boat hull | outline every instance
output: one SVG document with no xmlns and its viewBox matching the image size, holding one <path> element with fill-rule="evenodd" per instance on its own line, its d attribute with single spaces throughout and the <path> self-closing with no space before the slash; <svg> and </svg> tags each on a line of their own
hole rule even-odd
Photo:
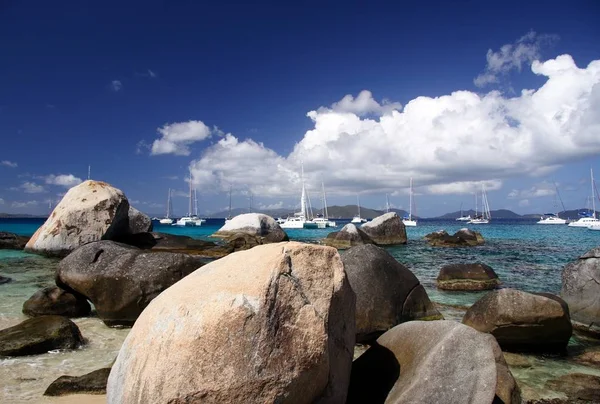
<svg viewBox="0 0 600 404">
<path fill-rule="evenodd" d="M 403 220 L 404 225 L 407 227 L 415 227 L 417 226 L 417 222 L 414 220 Z"/>
</svg>

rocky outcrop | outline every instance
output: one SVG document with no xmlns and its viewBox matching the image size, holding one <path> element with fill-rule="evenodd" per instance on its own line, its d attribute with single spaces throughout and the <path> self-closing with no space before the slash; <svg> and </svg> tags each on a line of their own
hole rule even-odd
<svg viewBox="0 0 600 404">
<path fill-rule="evenodd" d="M 131 206 L 130 205 L 128 213 L 128 221 L 129 233 L 133 234 L 150 232 L 153 230 L 153 226 L 152 221 L 150 217 Z"/>
<path fill-rule="evenodd" d="M 437 288 L 445 290 L 474 291 L 495 289 L 501 284 L 497 275 L 492 268 L 487 265 L 479 263 L 472 264 L 454 264 L 446 265 L 442 267 L 437 278 Z"/>
<path fill-rule="evenodd" d="M 562 274 L 562 280 L 561 297 L 567 302 L 571 314 L 571 318 L 576 326 L 593 332 L 600 336 L 600 247 L 597 247 L 583 254 L 577 261 L 570 263 L 564 267 Z"/>
<path fill-rule="evenodd" d="M 53 256 L 65 256 L 77 248 L 88 243 L 100 240 L 116 238 L 129 232 L 129 221 L 128 216 L 129 204 L 124 194 L 119 190 L 104 182 L 88 180 L 70 189 L 53 211 L 50 216 L 31 238 L 25 247 L 27 251 Z"/>
<path fill-rule="evenodd" d="M 407 240 L 406 229 L 400 217 L 394 212 L 390 212 L 375 218 L 371 221 L 363 224 L 360 228 L 378 245 L 389 245 L 406 244 Z"/>
<path fill-rule="evenodd" d="M 502 289 L 488 293 L 469 308 L 463 319 L 463 323 L 472 327 L 481 332 L 490 333 L 495 337 L 502 349 L 520 351 L 541 352 L 560 352 L 565 350 L 572 333 L 572 328 L 569 315 L 569 309 L 566 303 L 558 297 L 547 293 L 534 294 L 512 289 Z"/>
<path fill-rule="evenodd" d="M 12 281 L 12 279 L 8 277 L 0 276 L 0 285 L 3 284 L 8 283 Z"/>
<path fill-rule="evenodd" d="M 75 349 L 83 343 L 83 339 L 78 328 L 72 321 L 65 317 L 59 316 L 42 316 L 27 320 L 17 325 L 6 329 L 0 330 L 0 356 L 19 356 L 40 354 L 57 349 Z"/>
<path fill-rule="evenodd" d="M 44 393 L 45 396 L 61 396 L 71 394 L 105 394 L 106 390 L 107 380 L 110 374 L 111 368 L 102 368 L 81 376 L 62 376 L 51 383 Z"/>
<path fill-rule="evenodd" d="M 250 250 L 235 253 L 207 265 L 170 288 L 153 301 L 141 315 L 123 344 L 108 380 L 107 397 L 109 403 L 143 402 L 148 403 L 168 403 L 200 402 L 213 403 L 297 402 L 344 403 L 346 398 L 354 343 L 354 294 L 347 280 L 341 260 L 336 250 L 327 247 L 291 242 L 258 246 Z"/>
<path fill-rule="evenodd" d="M 134 247 L 110 241 L 102 241 L 88 244 L 76 250 L 59 263 L 56 278 L 57 286 L 84 296 L 93 303 L 100 318 L 109 326 L 131 326 L 150 302 L 163 291 L 202 265 L 202 258 L 178 253 L 145 251 Z"/>
<path fill-rule="evenodd" d="M 13 233 L 5 232 L 0 232 L 0 249 L 11 249 L 20 250 L 24 249 L 29 239 L 28 237 L 21 236 Z"/>
<path fill-rule="evenodd" d="M 226 240 L 233 236 L 237 235 L 241 233 L 256 237 L 257 244 L 277 243 L 288 240 L 288 236 L 275 220 L 271 217 L 263 214 L 255 213 L 249 213 L 236 216 L 230 220 L 222 227 L 218 231 L 212 235 L 212 237 L 221 238 Z"/>
<path fill-rule="evenodd" d="M 362 343 L 372 341 L 389 329 L 403 322 L 415 320 L 437 320 L 443 318 L 428 297 L 426 292 L 414 274 L 383 249 L 373 245 L 363 245 L 350 248 L 342 254 L 342 259 L 350 284 L 356 295 L 356 341 Z"/>
<path fill-rule="evenodd" d="M 29 316 L 34 317 L 46 315 L 56 315 L 68 317 L 81 317 L 88 316 L 91 311 L 91 307 L 87 300 L 83 296 L 73 294 L 55 286 L 44 288 L 38 291 L 23 304 L 23 313 Z"/>
<path fill-rule="evenodd" d="M 548 381 L 545 386 L 547 389 L 561 392 L 566 395 L 570 403 L 575 402 L 585 402 L 596 403 L 600 401 L 600 377 L 594 375 L 578 373 L 571 373 Z"/>
<path fill-rule="evenodd" d="M 218 245 L 213 242 L 206 241 L 186 236 L 154 232 L 146 233 L 129 234 L 118 238 L 115 241 L 142 249 L 146 249 L 155 251 L 176 252 L 199 256 L 205 258 L 220 258 L 227 255 L 234 250 L 227 245 Z"/>
<path fill-rule="evenodd" d="M 339 232 L 330 232 L 323 241 L 325 245 L 339 249 L 347 249 L 355 246 L 367 244 L 374 244 L 374 241 L 364 232 L 353 224 L 349 223 L 342 228 Z"/>
<path fill-rule="evenodd" d="M 454 247 L 459 247 L 483 245 L 485 242 L 483 236 L 478 232 L 464 228 L 451 235 L 450 235 L 444 230 L 437 231 L 426 235 L 425 238 L 431 246 Z"/>
<path fill-rule="evenodd" d="M 520 403 L 520 391 L 504 360 L 501 350 L 493 337 L 476 331 L 459 323 L 448 321 L 433 321 L 429 322 L 413 321 L 396 326 L 378 338 L 376 343 L 353 363 L 351 381 L 347 403 L 458 403 L 489 404 L 499 402 L 510 404 Z"/>
</svg>

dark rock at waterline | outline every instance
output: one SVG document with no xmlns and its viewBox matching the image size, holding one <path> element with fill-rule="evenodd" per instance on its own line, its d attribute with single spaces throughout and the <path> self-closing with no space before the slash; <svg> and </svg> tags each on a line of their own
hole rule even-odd
<svg viewBox="0 0 600 404">
<path fill-rule="evenodd" d="M 192 238 L 188 236 L 177 235 L 155 232 L 141 233 L 125 235 L 120 237 L 115 241 L 142 249 L 158 251 L 175 252 L 184 253 L 209 258 L 220 258 L 234 251 L 226 246 L 221 246 L 211 242 Z"/>
<path fill-rule="evenodd" d="M 93 303 L 100 318 L 109 326 L 131 326 L 147 305 L 164 290 L 203 265 L 201 257 L 187 254 L 144 250 L 111 241 L 98 241 L 81 247 L 62 260 L 59 264 L 55 281 L 59 287 L 84 296 Z"/>
<path fill-rule="evenodd" d="M 502 349 L 509 350 L 536 352 L 564 352 L 572 333 L 568 304 L 558 297 L 547 293 L 529 293 L 513 289 L 501 289 L 487 294 L 468 309 L 463 319 L 463 323 L 483 332 L 490 333 L 495 337 Z"/>
<path fill-rule="evenodd" d="M 566 394 L 570 402 L 577 401 L 587 401 L 595 403 L 600 402 L 600 377 L 594 375 L 578 373 L 571 373 L 548 381 L 544 386 L 548 389 L 558 391 Z"/>
<path fill-rule="evenodd" d="M 8 277 L 0 276 L 0 284 L 3 284 L 8 283 L 12 281 L 12 279 Z"/>
<path fill-rule="evenodd" d="M 371 221 L 363 224 L 360 229 L 366 233 L 375 244 L 380 245 L 389 245 L 406 244 L 407 242 L 406 228 L 400 217 L 394 212 L 390 212 L 377 217 Z"/>
<path fill-rule="evenodd" d="M 77 326 L 72 321 L 65 317 L 52 315 L 32 318 L 12 327 L 0 330 L 0 356 L 19 356 L 40 354 L 57 349 L 74 349 L 84 343 L 83 338 Z"/>
<path fill-rule="evenodd" d="M 153 225 L 152 221 L 150 217 L 131 206 L 129 206 L 128 216 L 129 226 L 129 232 L 132 234 L 151 232 L 153 229 Z"/>
<path fill-rule="evenodd" d="M 356 339 L 357 343 L 372 341 L 389 329 L 403 322 L 414 320 L 437 320 L 443 318 L 428 297 L 420 282 L 412 272 L 401 264 L 384 249 L 373 245 L 364 245 L 351 248 L 341 255 L 350 284 L 356 295 Z"/>
<path fill-rule="evenodd" d="M 5 232 L 0 232 L 0 249 L 12 249 L 21 250 L 25 248 L 25 246 L 29 240 L 29 237 L 21 236 L 13 233 Z"/>
<path fill-rule="evenodd" d="M 414 321 L 398 325 L 385 333 L 366 352 L 353 362 L 350 385 L 347 403 L 459 403 L 488 404 L 495 403 L 516 404 L 521 402 L 520 390 L 508 368 L 497 343 L 494 338 L 452 321 L 434 321 L 428 322 Z"/>
<path fill-rule="evenodd" d="M 562 274 L 562 280 L 561 297 L 566 301 L 569 306 L 571 318 L 578 328 L 586 329 L 596 334 L 600 334 L 600 247 L 597 247 L 583 254 L 577 261 L 567 264 L 564 268 Z"/>
<path fill-rule="evenodd" d="M 58 287 L 54 286 L 44 288 L 38 291 L 25 302 L 22 309 L 23 313 L 29 316 L 34 317 L 46 315 L 58 315 L 68 317 L 81 317 L 88 316 L 91 311 L 91 307 L 86 298 L 80 295 L 68 292 Z"/>
<path fill-rule="evenodd" d="M 437 288 L 445 290 L 476 291 L 494 289 L 499 286 L 500 282 L 497 275 L 491 267 L 487 265 L 479 263 L 471 264 L 454 264 L 446 265 L 442 267 L 437 278 Z"/>
<path fill-rule="evenodd" d="M 450 235 L 444 230 L 437 231 L 426 235 L 425 238 L 431 246 L 453 247 L 476 246 L 485 244 L 484 237 L 478 232 L 465 228 L 458 231 L 454 234 Z"/>
<path fill-rule="evenodd" d="M 62 376 L 51 383 L 44 393 L 47 396 L 60 396 L 70 394 L 106 394 L 106 387 L 111 368 L 102 368 L 81 376 Z"/>
<path fill-rule="evenodd" d="M 329 233 L 323 241 L 325 245 L 339 249 L 347 249 L 355 246 L 369 244 L 374 244 L 374 242 L 365 232 L 358 228 L 354 224 L 350 223 L 342 228 L 339 232 L 335 232 Z"/>
</svg>

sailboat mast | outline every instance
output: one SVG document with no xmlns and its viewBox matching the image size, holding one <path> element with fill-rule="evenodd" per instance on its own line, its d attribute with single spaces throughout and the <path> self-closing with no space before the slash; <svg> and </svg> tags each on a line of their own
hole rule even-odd
<svg viewBox="0 0 600 404">
<path fill-rule="evenodd" d="M 232 200 L 232 187 L 230 184 L 229 195 L 229 212 L 228 217 L 231 218 Z"/>
<path fill-rule="evenodd" d="M 595 220 L 596 217 L 595 204 L 594 179 L 593 174 L 593 170 L 594 169 L 590 168 L 591 180 L 591 186 L 592 192 L 591 196 L 592 200 L 592 209 L 593 213 L 592 216 Z"/>
<path fill-rule="evenodd" d="M 166 217 L 167 219 L 170 218 L 170 214 L 171 206 L 170 208 L 171 198 L 171 190 L 169 187 L 168 193 L 167 206 Z"/>
<path fill-rule="evenodd" d="M 389 213 L 390 209 L 388 194 L 386 192 L 386 213 Z"/>
<path fill-rule="evenodd" d="M 409 205 L 409 220 L 412 220 L 412 208 L 413 190 L 412 186 L 413 182 L 412 177 L 410 179 L 410 186 Z"/>
<path fill-rule="evenodd" d="M 192 199 L 192 177 L 191 168 L 189 171 L 189 200 L 188 213 L 188 217 L 191 217 L 193 212 Z"/>
<path fill-rule="evenodd" d="M 323 196 L 324 214 L 324 218 L 327 219 L 328 219 L 328 212 L 326 196 L 324 185 L 323 181 L 322 184 L 322 192 Z"/>
<path fill-rule="evenodd" d="M 198 203 L 197 194 L 197 190 L 198 189 L 194 188 L 194 215 L 197 216 L 198 216 Z"/>
<path fill-rule="evenodd" d="M 303 163 L 301 166 L 301 181 L 302 185 L 301 198 L 301 214 L 305 219 L 308 218 L 308 215 L 306 203 L 306 193 L 304 179 L 304 174 Z"/>
<path fill-rule="evenodd" d="M 477 192 L 475 192 L 475 218 L 477 218 L 478 212 L 478 201 Z"/>
<path fill-rule="evenodd" d="M 361 217 L 360 210 L 360 204 L 359 195 L 357 195 L 357 201 L 358 215 L 359 219 Z"/>
</svg>

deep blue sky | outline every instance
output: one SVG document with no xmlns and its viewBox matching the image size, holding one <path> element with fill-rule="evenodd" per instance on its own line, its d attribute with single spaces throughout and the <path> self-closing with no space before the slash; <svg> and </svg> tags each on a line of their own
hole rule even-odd
<svg viewBox="0 0 600 404">
<path fill-rule="evenodd" d="M 484 70 L 488 48 L 496 50 L 531 31 L 559 36 L 541 52 L 544 59 L 570 53 L 580 68 L 600 57 L 600 5 L 597 1 L 466 2 L 329 2 L 273 3 L 170 1 L 62 1 L 58 2 L 5 0 L 0 3 L 0 161 L 15 162 L 18 167 L 0 166 L 0 212 L 46 213 L 48 199 L 54 199 L 66 188 L 45 183 L 48 175 L 70 174 L 85 179 L 88 164 L 92 164 L 93 177 L 115 184 L 149 213 L 162 212 L 167 188 L 186 189 L 183 179 L 189 163 L 214 141 L 193 143 L 191 156 L 135 154 L 140 140 L 150 144 L 157 138 L 156 129 L 167 123 L 200 120 L 243 139 L 251 138 L 285 156 L 313 125 L 306 113 L 368 88 L 378 100 L 386 98 L 404 103 L 419 96 L 439 96 L 463 89 L 478 92 L 472 79 Z M 559 180 L 569 209 L 583 206 L 589 188 L 583 183 L 593 165 L 600 175 L 600 160 L 596 154 L 541 178 L 517 177 L 506 179 L 501 189 L 489 193 L 492 208 L 509 208 L 522 213 L 551 209 L 551 198 L 532 198 L 525 207 L 506 197 L 511 189 L 526 189 L 543 180 Z M 471 195 L 424 195 L 419 197 L 420 214 L 428 216 L 458 209 L 461 200 L 472 205 Z M 538 88 L 545 80 L 526 68 L 510 74 L 510 84 L 518 92 L 523 88 Z M 199 190 L 202 211 L 211 212 L 226 205 L 225 196 Z M 296 205 L 296 198 L 262 198 L 257 194 L 254 203 Z M 382 195 L 362 195 L 364 206 L 383 207 Z M 354 204 L 353 197 L 329 195 L 330 204 Z M 43 186 L 43 192 L 25 192 L 25 182 Z M 175 201 L 178 213 L 184 213 L 185 201 L 181 198 Z M 115 91 L 112 81 L 120 81 L 120 91 Z M 240 195 L 237 205 L 247 204 Z M 396 205 L 407 204 L 399 196 Z"/>
</svg>

